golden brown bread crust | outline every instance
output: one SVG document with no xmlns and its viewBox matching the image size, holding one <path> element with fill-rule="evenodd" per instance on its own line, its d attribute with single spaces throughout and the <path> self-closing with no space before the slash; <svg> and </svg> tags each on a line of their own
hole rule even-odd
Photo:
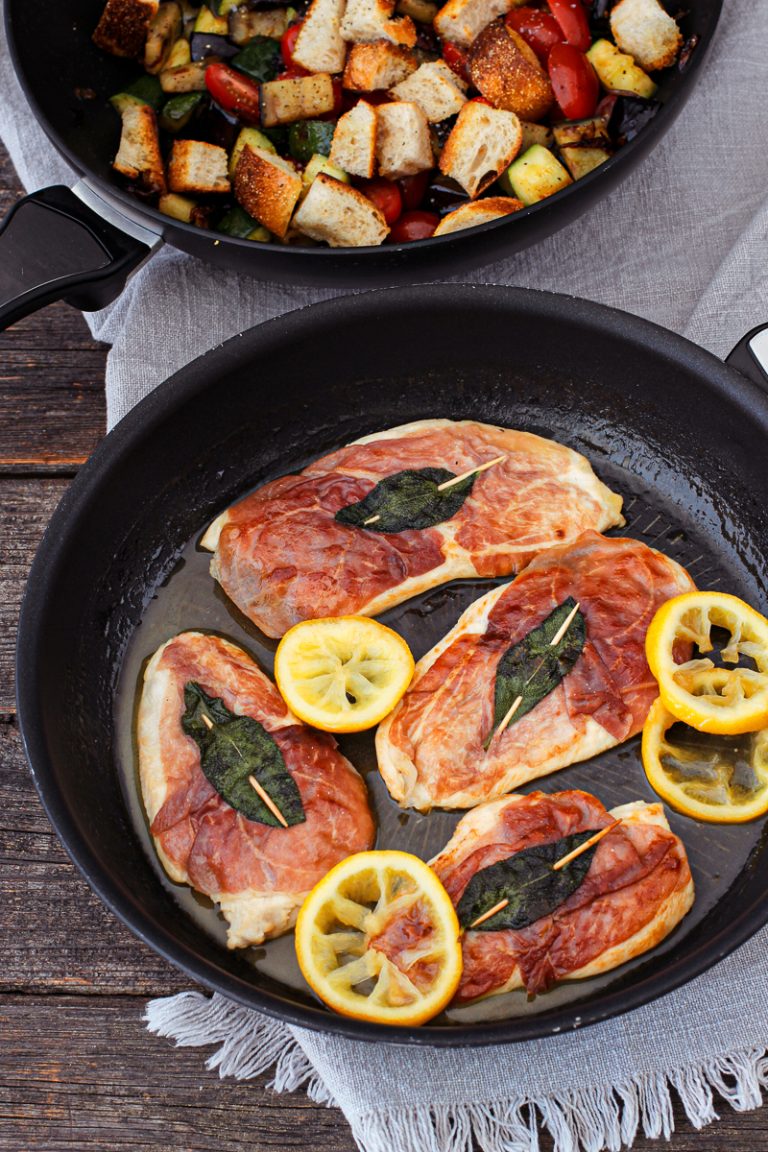
<svg viewBox="0 0 768 1152">
<path fill-rule="evenodd" d="M 554 95 L 549 78 L 531 49 L 517 33 L 507 27 L 504 21 L 495 21 L 480 34 L 470 50 L 470 69 L 472 81 L 485 98 L 498 108 L 513 112 L 522 119 L 536 121 L 545 116 L 554 103 Z"/>
<path fill-rule="evenodd" d="M 92 35 L 93 42 L 100 48 L 116 56 L 129 57 L 139 57 L 143 55 L 145 43 L 150 24 L 157 12 L 159 5 L 158 0 L 108 0 L 96 28 Z"/>
<path fill-rule="evenodd" d="M 359 91 L 369 91 L 390 88 L 404 80 L 416 70 L 418 65 L 413 51 L 408 47 L 382 39 L 371 43 L 356 43 L 352 45 L 345 66 L 343 80 L 344 88 Z"/>
<path fill-rule="evenodd" d="M 301 192 L 302 182 L 298 173 L 290 171 L 286 163 L 284 168 L 277 158 L 246 145 L 241 152 L 234 175 L 234 187 L 236 200 L 247 212 L 272 232 L 282 238 L 286 234 L 294 208 Z"/>
</svg>

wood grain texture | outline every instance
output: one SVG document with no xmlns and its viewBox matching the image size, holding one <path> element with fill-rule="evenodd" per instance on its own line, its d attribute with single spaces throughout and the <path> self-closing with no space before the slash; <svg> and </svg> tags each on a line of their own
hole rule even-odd
<svg viewBox="0 0 768 1152">
<path fill-rule="evenodd" d="M 177 1049 L 147 1033 L 141 1020 L 146 998 L 188 988 L 189 981 L 138 941 L 100 903 L 68 859 L 43 812 L 26 767 L 14 715 L 13 656 L 17 613 L 28 568 L 45 526 L 78 463 L 91 452 L 104 430 L 103 371 L 105 349 L 92 341 L 80 314 L 59 304 L 0 335 L 0 505 L 3 525 L 0 552 L 0 1036 L 0 1152 L 273 1152 L 284 1149 L 353 1152 L 355 1145 L 342 1114 L 311 1103 L 303 1093 L 277 1097 L 266 1086 L 267 1076 L 243 1083 L 224 1081 L 205 1069 L 205 1050 Z M 697 1134 L 676 1107 L 677 1131 L 671 1143 L 638 1139 L 635 1152 L 766 1152 L 768 1148 L 768 1108 L 738 1115 L 723 1104 L 720 1123 Z M 0 145 L 0 214 L 21 192 Z M 542 1152 L 551 1150 L 551 1140 L 542 1138 Z"/>
</svg>

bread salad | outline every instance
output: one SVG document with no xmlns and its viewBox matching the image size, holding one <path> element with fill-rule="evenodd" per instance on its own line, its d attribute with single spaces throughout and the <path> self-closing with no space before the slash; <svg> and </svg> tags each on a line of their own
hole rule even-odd
<svg viewBox="0 0 768 1152">
<path fill-rule="evenodd" d="M 297 8 L 271 0 L 209 0 L 197 8 L 188 0 L 108 0 L 92 38 L 101 49 L 142 62 L 143 72 L 110 99 L 123 124 L 113 167 L 137 193 L 177 220 L 248 241 L 355 247 L 416 241 L 496 220 L 563 190 L 601 165 L 657 112 L 655 73 L 688 57 L 677 23 L 656 0 L 548 0 L 520 5 L 519 0 L 450 0 L 441 7 L 430 0 L 314 0 Z"/>
</svg>

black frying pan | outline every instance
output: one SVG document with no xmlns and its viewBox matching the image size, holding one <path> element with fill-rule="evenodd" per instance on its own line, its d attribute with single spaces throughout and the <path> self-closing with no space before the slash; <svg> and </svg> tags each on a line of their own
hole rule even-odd
<svg viewBox="0 0 768 1152">
<path fill-rule="evenodd" d="M 119 124 L 107 99 L 136 74 L 137 64 L 107 55 L 92 44 L 91 37 L 105 0 L 5 0 L 8 36 L 16 70 L 29 101 L 53 143 L 83 177 L 73 192 L 62 186 L 43 190 L 17 204 L 0 230 L 0 327 L 61 296 L 86 311 L 104 306 L 119 294 L 128 275 L 164 241 L 198 257 L 269 280 L 320 286 L 361 287 L 414 282 L 461 272 L 532 245 L 569 223 L 611 192 L 655 146 L 680 112 L 697 79 L 719 17 L 722 0 L 690 0 L 680 24 L 686 37 L 699 37 L 683 71 L 672 69 L 662 79 L 658 96 L 663 105 L 658 115 L 605 165 L 554 196 L 511 217 L 468 231 L 409 244 L 360 249 L 328 249 L 252 243 L 180 223 L 143 204 L 118 183 L 110 166 L 118 145 Z M 84 89 L 94 92 L 93 99 L 82 99 Z"/>
<path fill-rule="evenodd" d="M 563 986 L 529 1004 L 521 993 L 489 1000 L 480 1014 L 507 1018 L 479 1019 L 471 1009 L 419 1029 L 395 1030 L 335 1017 L 293 981 L 291 936 L 245 954 L 225 951 L 217 918 L 164 878 L 148 840 L 136 789 L 131 741 L 133 707 L 142 661 L 163 639 L 184 628 L 211 628 L 244 645 L 269 670 L 274 646 L 218 594 L 195 542 L 212 517 L 245 491 L 360 435 L 422 417 L 469 417 L 553 436 L 586 454 L 601 477 L 625 496 L 627 531 L 685 563 L 701 587 L 725 588 L 765 611 L 768 606 L 768 391 L 758 366 L 759 339 L 740 345 L 735 358 L 762 386 L 681 338 L 629 315 L 570 298 L 515 289 L 441 287 L 396 290 L 342 298 L 281 317 L 233 339 L 183 369 L 138 405 L 102 443 L 61 500 L 33 565 L 21 618 L 18 653 L 19 713 L 27 754 L 46 809 L 71 856 L 100 896 L 142 939 L 201 983 L 293 1023 L 357 1037 L 438 1045 L 491 1043 L 533 1037 L 608 1017 L 639 1005 L 690 979 L 739 944 L 768 919 L 768 849 L 762 821 L 740 826 L 703 825 L 671 812 L 671 823 L 688 848 L 698 893 L 694 911 L 661 947 L 604 977 Z M 371 734 L 343 738 L 342 749 L 366 774 L 380 826 L 379 843 L 430 856 L 447 842 L 457 816 L 443 813 L 402 818 L 377 777 Z M 608 807 L 636 798 L 654 799 L 642 773 L 637 740 L 530 785 L 551 791 L 578 786 L 594 791 Z M 446 585 L 385 614 L 421 656 L 490 583 L 478 580 Z"/>
</svg>

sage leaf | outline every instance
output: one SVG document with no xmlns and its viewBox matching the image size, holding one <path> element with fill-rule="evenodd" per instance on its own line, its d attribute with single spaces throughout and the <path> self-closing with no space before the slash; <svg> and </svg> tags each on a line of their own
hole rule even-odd
<svg viewBox="0 0 768 1152">
<path fill-rule="evenodd" d="M 598 830 L 593 828 L 554 841 L 524 849 L 474 874 L 457 904 L 457 914 L 461 926 L 466 928 L 501 901 L 507 899 L 508 905 L 478 926 L 474 931 L 495 931 L 509 929 L 521 929 L 550 914 L 576 891 L 583 882 L 599 845 L 595 844 L 558 871 L 553 870 L 553 864 L 593 836 Z"/>
<path fill-rule="evenodd" d="M 363 499 L 340 509 L 335 516 L 336 522 L 377 532 L 390 533 L 424 529 L 451 519 L 460 509 L 472 489 L 476 476 L 472 475 L 442 491 L 438 491 L 439 485 L 453 478 L 455 474 L 443 468 L 424 468 L 416 470 L 404 470 L 383 478 Z M 365 524 L 373 515 L 379 518 L 373 523 Z"/>
<path fill-rule="evenodd" d="M 201 767 L 206 778 L 227 803 L 250 820 L 274 827 L 281 827 L 279 822 L 248 781 L 253 775 L 281 813 L 289 826 L 305 822 L 306 818 L 299 790 L 286 765 L 278 745 L 260 722 L 251 717 L 237 715 L 229 710 L 221 699 L 209 696 L 198 683 L 190 681 L 185 685 L 184 694 L 185 709 L 181 721 L 183 731 L 196 742 L 200 751 Z M 204 715 L 213 724 L 210 728 L 204 719 Z"/>
<path fill-rule="evenodd" d="M 567 597 L 543 622 L 505 652 L 499 661 L 496 669 L 493 725 L 484 743 L 486 751 L 497 729 L 518 697 L 523 698 L 509 721 L 509 727 L 529 712 L 557 686 L 572 669 L 583 649 L 586 638 L 586 622 L 582 613 L 577 611 L 566 631 L 557 644 L 551 644 L 577 603 L 572 597 Z"/>
</svg>

